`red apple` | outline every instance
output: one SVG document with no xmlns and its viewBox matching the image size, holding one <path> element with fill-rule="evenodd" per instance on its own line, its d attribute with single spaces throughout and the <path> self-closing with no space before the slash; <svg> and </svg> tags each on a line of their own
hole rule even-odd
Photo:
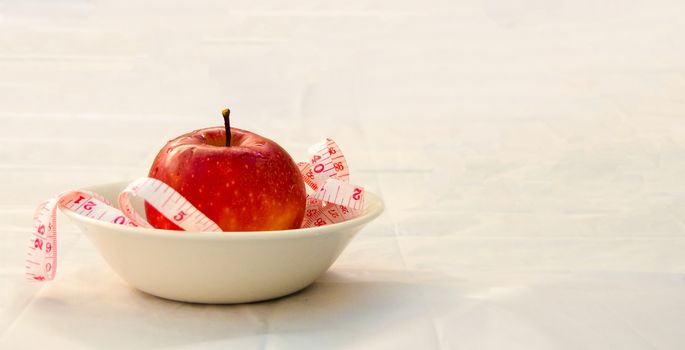
<svg viewBox="0 0 685 350">
<path fill-rule="evenodd" d="M 225 126 L 205 128 L 188 133 L 170 141 L 160 150 L 151 167 L 149 177 L 161 180 L 177 191 L 214 222 L 224 231 L 258 231 L 292 229 L 300 227 L 304 216 L 306 194 L 303 179 L 297 165 L 284 149 L 271 140 L 251 132 L 230 127 L 228 120 L 229 110 L 224 110 Z M 152 226 L 161 229 L 182 230 L 178 226 L 166 218 L 149 204 L 145 203 L 147 219 Z M 230 138 L 225 137 L 230 129 Z"/>
</svg>

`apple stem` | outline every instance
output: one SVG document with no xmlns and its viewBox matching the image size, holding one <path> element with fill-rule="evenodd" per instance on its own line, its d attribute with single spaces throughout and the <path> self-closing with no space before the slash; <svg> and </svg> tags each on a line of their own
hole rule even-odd
<svg viewBox="0 0 685 350">
<path fill-rule="evenodd" d="M 222 111 L 222 113 L 224 120 L 226 136 L 226 147 L 229 147 L 231 143 L 231 139 L 230 122 L 229 117 L 230 113 L 230 109 L 227 108 Z"/>
</svg>

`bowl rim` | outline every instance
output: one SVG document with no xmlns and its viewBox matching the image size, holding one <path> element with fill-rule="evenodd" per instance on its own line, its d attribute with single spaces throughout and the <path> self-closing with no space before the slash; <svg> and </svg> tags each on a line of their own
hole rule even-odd
<svg viewBox="0 0 685 350">
<path fill-rule="evenodd" d="M 285 230 L 261 231 L 202 232 L 194 231 L 182 231 L 126 226 L 99 220 L 78 214 L 64 207 L 60 207 L 61 211 L 72 220 L 122 234 L 173 239 L 221 240 L 245 240 L 268 239 L 290 239 L 316 236 L 358 226 L 362 226 L 379 216 L 384 210 L 385 206 L 381 197 L 366 190 L 365 197 L 369 204 L 365 213 L 355 218 L 341 222 L 317 227 L 304 228 Z M 105 188 L 117 187 L 121 191 L 130 181 L 122 181 L 89 186 L 83 189 L 97 193 L 103 192 Z"/>
</svg>

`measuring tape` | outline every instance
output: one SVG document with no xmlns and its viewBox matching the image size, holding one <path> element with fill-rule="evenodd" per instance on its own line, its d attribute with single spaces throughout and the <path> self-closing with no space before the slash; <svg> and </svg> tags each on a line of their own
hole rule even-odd
<svg viewBox="0 0 685 350">
<path fill-rule="evenodd" d="M 221 228 L 175 190 L 160 180 L 144 177 L 130 183 L 118 196 L 118 209 L 99 194 L 82 190 L 66 191 L 39 204 L 33 216 L 33 230 L 30 235 L 26 260 L 26 275 L 28 279 L 36 281 L 53 280 L 56 274 L 57 250 L 56 208 L 60 207 L 97 220 L 136 227 L 152 227 L 143 216 L 137 213 L 131 202 L 132 197 L 140 198 L 150 204 L 167 218 L 186 231 L 203 232 L 221 232 Z M 363 187 L 349 184 L 349 170 L 344 155 L 333 139 L 327 138 L 311 146 L 308 151 L 311 157 L 310 161 L 297 163 L 305 183 L 311 190 L 306 199 L 305 216 L 302 224 L 303 228 L 327 225 L 350 219 L 360 215 L 366 207 Z"/>
</svg>

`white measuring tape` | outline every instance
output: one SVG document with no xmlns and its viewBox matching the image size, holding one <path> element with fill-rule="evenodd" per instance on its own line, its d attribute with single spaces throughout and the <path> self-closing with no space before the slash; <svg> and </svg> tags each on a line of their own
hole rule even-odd
<svg viewBox="0 0 685 350">
<path fill-rule="evenodd" d="M 103 197 L 96 193 L 80 190 L 64 192 L 40 204 L 35 211 L 33 218 L 33 231 L 30 236 L 26 261 L 26 278 L 37 281 L 51 280 L 55 278 L 57 258 L 56 210 L 58 206 L 88 217 L 103 221 L 124 225 L 146 227 L 152 227 L 145 218 L 136 212 L 130 200 L 133 196 L 143 199 L 170 220 L 186 231 L 205 232 L 221 232 L 219 226 L 201 212 L 191 203 L 171 187 L 156 179 L 144 177 L 129 184 L 118 196 L 118 209 Z M 311 156 L 311 161 L 298 163 L 303 179 L 313 192 L 307 196 L 304 220 L 301 227 L 320 226 L 348 220 L 361 214 L 365 207 L 364 188 L 349 183 L 349 171 L 344 155 L 336 143 L 331 139 L 327 138 L 310 147 L 308 151 Z"/>
</svg>

